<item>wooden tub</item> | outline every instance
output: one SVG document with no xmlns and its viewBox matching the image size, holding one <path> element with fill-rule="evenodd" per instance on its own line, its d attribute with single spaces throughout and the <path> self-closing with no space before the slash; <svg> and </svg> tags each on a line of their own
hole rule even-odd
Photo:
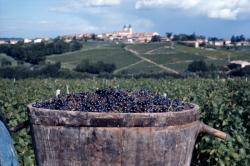
<svg viewBox="0 0 250 166">
<path fill-rule="evenodd" d="M 196 104 L 193 109 L 180 112 L 154 113 L 104 113 L 82 112 L 64 111 L 35 108 L 29 105 L 29 117 L 37 165 L 40 166 L 121 166 L 161 166 L 165 165 L 174 166 L 189 166 L 191 161 L 192 153 L 197 135 L 201 132 L 206 132 L 223 139 L 226 139 L 226 134 L 210 127 L 199 121 L 199 115 L 198 110 L 199 108 Z"/>
</svg>

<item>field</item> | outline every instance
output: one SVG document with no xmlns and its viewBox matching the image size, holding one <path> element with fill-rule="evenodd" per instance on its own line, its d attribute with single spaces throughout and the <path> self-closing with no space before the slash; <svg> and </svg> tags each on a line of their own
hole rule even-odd
<svg viewBox="0 0 250 166">
<path fill-rule="evenodd" d="M 192 102 L 200 105 L 201 120 L 211 126 L 227 133 L 231 136 L 229 140 L 225 141 L 220 140 L 207 135 L 200 135 L 197 139 L 193 155 L 192 166 L 202 165 L 221 166 L 246 166 L 250 165 L 250 105 L 250 83 L 248 78 L 222 79 L 162 79 L 158 80 L 154 79 L 114 79 L 110 80 L 93 78 L 94 79 L 74 80 L 52 79 L 42 79 L 10 80 L 0 79 L 0 109 L 5 113 L 9 127 L 14 127 L 20 122 L 27 120 L 27 104 L 37 101 L 43 100 L 55 95 L 56 90 L 59 89 L 64 93 L 66 92 L 66 86 L 69 86 L 69 92 L 76 92 L 90 90 L 94 90 L 101 87 L 119 87 L 133 89 L 137 89 L 146 88 L 163 95 L 165 92 L 169 98 L 178 98 L 188 102 Z M 46 62 L 61 62 L 63 68 L 74 69 L 81 61 L 86 60 L 93 62 L 101 61 L 115 64 L 117 68 L 114 72 L 114 74 L 124 73 L 131 74 L 169 72 L 176 73 L 180 73 L 185 71 L 190 63 L 195 60 L 204 60 L 209 64 L 213 64 L 222 66 L 227 64 L 228 60 L 250 60 L 250 48 L 244 48 L 237 50 L 193 48 L 172 43 L 160 43 L 138 44 L 129 45 L 106 42 L 83 42 L 83 48 L 78 51 L 65 53 L 58 55 L 51 55 L 47 57 Z M 20 163 L 25 166 L 34 165 L 34 152 L 32 148 L 32 144 L 28 129 L 24 129 L 13 135 L 16 149 L 18 153 Z M 3 57 L 9 59 L 14 66 L 17 62 L 4 54 L 0 54 L 0 62 Z"/>
<path fill-rule="evenodd" d="M 250 82 L 245 78 L 241 79 L 163 79 L 159 80 L 149 79 L 141 79 L 137 80 L 131 79 L 114 79 L 110 80 L 102 79 L 94 79 L 76 80 L 46 79 L 42 80 L 36 79 L 18 80 L 20 81 L 0 79 L 0 109 L 4 112 L 8 122 L 9 127 L 15 127 L 18 123 L 27 119 L 27 114 L 26 105 L 32 102 L 43 100 L 55 95 L 56 90 L 59 89 L 64 93 L 66 92 L 66 87 L 68 84 L 70 92 L 76 92 L 90 90 L 94 90 L 101 87 L 119 87 L 133 89 L 139 89 L 144 88 L 149 89 L 159 94 L 166 93 L 169 98 L 178 98 L 188 102 L 196 103 L 200 106 L 201 118 L 203 122 L 227 133 L 232 137 L 226 141 L 223 141 L 208 135 L 201 135 L 198 137 L 193 155 L 192 166 L 200 165 L 223 166 L 248 166 L 250 163 L 250 145 L 249 141 L 250 135 L 250 109 L 249 105 L 250 101 Z M 19 156 L 20 163 L 25 166 L 34 165 L 34 154 L 30 137 L 27 130 L 24 129 L 19 132 L 12 135 L 15 142 L 15 146 Z"/>
<path fill-rule="evenodd" d="M 58 61 L 62 62 L 63 67 L 69 68 L 71 69 L 73 68 L 83 60 L 89 60 L 92 62 L 102 61 L 106 63 L 114 63 L 118 69 L 134 63 L 138 61 L 140 59 L 136 57 L 135 57 L 130 53 L 123 49 L 121 46 L 117 45 L 101 45 L 98 47 L 94 47 L 94 46 L 87 49 L 83 48 L 82 50 L 76 52 L 63 54 L 59 55 L 53 55 L 48 57 L 49 62 L 50 61 Z"/>
<path fill-rule="evenodd" d="M 127 73 L 131 74 L 146 73 L 156 73 L 162 71 L 178 73 L 183 72 L 187 69 L 188 64 L 195 60 L 204 60 L 209 64 L 213 63 L 213 64 L 222 66 L 227 64 L 229 58 L 232 60 L 250 60 L 250 53 L 249 48 L 242 49 L 234 51 L 230 50 L 222 49 L 212 49 L 198 48 L 198 49 L 177 44 L 171 43 L 158 43 L 138 44 L 128 45 L 109 43 L 94 42 L 90 43 L 86 42 L 87 43 L 83 43 L 83 49 L 79 51 L 57 55 L 52 55 L 47 57 L 47 61 L 54 62 L 61 61 L 64 68 L 72 69 L 83 60 L 87 59 L 93 62 L 102 61 L 109 63 L 114 63 L 118 69 L 113 72 L 116 73 Z"/>
</svg>

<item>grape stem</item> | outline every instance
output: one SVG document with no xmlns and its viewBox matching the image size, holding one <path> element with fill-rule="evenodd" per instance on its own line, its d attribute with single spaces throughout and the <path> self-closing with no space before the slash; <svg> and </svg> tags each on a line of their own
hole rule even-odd
<svg viewBox="0 0 250 166">
<path fill-rule="evenodd" d="M 173 102 L 173 100 L 172 100 L 170 105 L 168 109 L 168 112 L 171 110 L 169 109 L 173 110 L 172 106 Z"/>
</svg>

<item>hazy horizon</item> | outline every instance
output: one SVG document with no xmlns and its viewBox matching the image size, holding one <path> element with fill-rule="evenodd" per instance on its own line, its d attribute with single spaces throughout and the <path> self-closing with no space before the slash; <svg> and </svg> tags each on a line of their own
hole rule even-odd
<svg viewBox="0 0 250 166">
<path fill-rule="evenodd" d="M 109 32 L 121 29 L 124 24 L 131 24 L 135 32 L 150 31 L 155 31 L 165 35 L 165 32 L 173 32 L 174 34 L 183 33 L 190 34 L 194 32 L 197 34 L 212 37 L 229 38 L 233 35 L 238 35 L 242 34 L 249 38 L 250 36 L 250 0 L 223 0 L 219 1 L 213 0 L 204 1 L 198 0 L 178 0 L 174 1 L 166 0 L 159 0 L 155 1 L 151 0 L 76 0 L 39 0 L 35 1 L 29 0 L 24 1 L 14 0 L 0 0 L 0 37 L 20 37 L 24 38 L 45 37 L 54 37 L 61 35 L 83 33 L 91 33 Z"/>
</svg>

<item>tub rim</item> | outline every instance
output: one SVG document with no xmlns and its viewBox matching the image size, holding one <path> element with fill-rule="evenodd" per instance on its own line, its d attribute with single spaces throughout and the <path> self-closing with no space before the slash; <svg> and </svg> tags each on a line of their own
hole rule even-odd
<svg viewBox="0 0 250 166">
<path fill-rule="evenodd" d="M 162 127 L 171 126 L 182 125 L 193 122 L 199 120 L 200 116 L 199 111 L 199 106 L 195 104 L 191 103 L 194 107 L 194 108 L 177 112 L 170 112 L 148 113 L 135 113 L 101 112 L 87 112 L 64 110 L 58 110 L 39 108 L 33 107 L 31 102 L 28 106 L 29 119 L 31 124 L 39 125 L 52 126 L 60 126 L 83 127 Z"/>
</svg>

